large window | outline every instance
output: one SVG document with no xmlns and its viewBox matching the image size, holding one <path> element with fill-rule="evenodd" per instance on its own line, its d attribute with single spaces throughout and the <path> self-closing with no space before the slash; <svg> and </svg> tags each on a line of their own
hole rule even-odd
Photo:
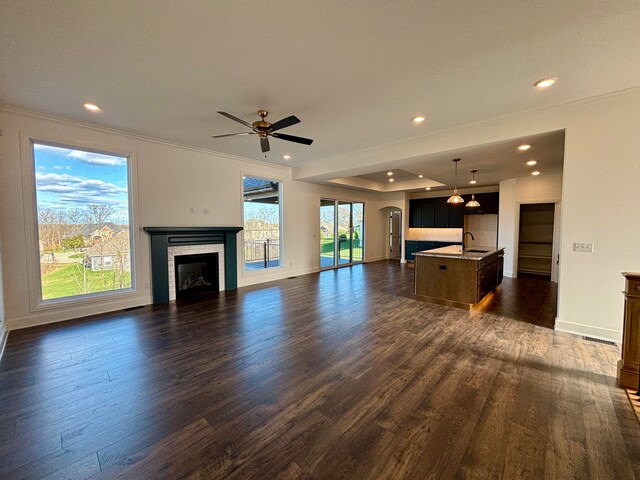
<svg viewBox="0 0 640 480">
<path fill-rule="evenodd" d="M 246 270 L 259 270 L 267 268 L 277 267 L 281 265 L 281 200 L 280 189 L 281 183 L 277 181 L 253 177 L 245 176 L 243 180 L 244 228 L 244 261 Z"/>
<path fill-rule="evenodd" d="M 41 300 L 52 300 L 132 288 L 132 262 L 129 199 L 129 171 L 128 158 L 120 156 L 37 142 L 33 142 L 33 156 L 35 164 L 35 175 L 39 269 Z"/>
</svg>

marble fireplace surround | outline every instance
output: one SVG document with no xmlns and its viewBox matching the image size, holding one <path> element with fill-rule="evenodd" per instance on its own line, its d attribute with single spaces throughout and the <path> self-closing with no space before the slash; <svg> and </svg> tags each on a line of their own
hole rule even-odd
<svg viewBox="0 0 640 480">
<path fill-rule="evenodd" d="M 160 304 L 170 302 L 169 259 L 169 247 L 222 244 L 224 254 L 220 266 L 224 265 L 224 290 L 237 290 L 237 234 L 243 227 L 144 227 L 143 230 L 150 236 L 151 246 L 151 271 L 153 304 Z"/>
</svg>

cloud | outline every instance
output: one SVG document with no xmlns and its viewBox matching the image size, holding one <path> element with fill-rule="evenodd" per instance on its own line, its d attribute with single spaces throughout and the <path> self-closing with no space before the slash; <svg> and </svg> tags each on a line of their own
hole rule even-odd
<svg viewBox="0 0 640 480">
<path fill-rule="evenodd" d="M 43 152 L 47 151 L 62 155 L 68 158 L 74 159 L 87 164 L 103 166 L 125 166 L 128 158 L 80 150 L 71 149 L 67 148 L 35 143 L 34 146 L 34 150 Z"/>
<path fill-rule="evenodd" d="M 122 199 L 122 195 L 127 193 L 127 189 L 102 180 L 85 178 L 64 173 L 36 173 L 36 183 L 38 192 L 48 192 L 57 196 L 56 201 L 60 203 L 67 204 L 105 203 L 115 205 L 127 202 Z"/>
<path fill-rule="evenodd" d="M 71 166 L 67 165 L 55 165 L 51 167 L 53 168 L 51 169 L 56 170 L 71 170 Z"/>
<path fill-rule="evenodd" d="M 84 151 L 76 150 L 72 150 L 66 155 L 70 158 L 78 159 L 80 162 L 94 165 L 113 166 L 121 166 L 126 165 L 126 158 Z"/>
</svg>

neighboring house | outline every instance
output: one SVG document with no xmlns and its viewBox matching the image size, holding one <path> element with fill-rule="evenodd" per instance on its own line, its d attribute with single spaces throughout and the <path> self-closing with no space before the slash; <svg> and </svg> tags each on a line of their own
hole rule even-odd
<svg viewBox="0 0 640 480">
<path fill-rule="evenodd" d="M 119 225 L 112 222 L 108 222 L 103 224 L 88 224 L 73 232 L 69 237 L 80 235 L 84 238 L 85 245 L 90 246 L 102 243 L 109 238 L 124 231 L 128 231 L 128 225 Z"/>
<path fill-rule="evenodd" d="M 85 249 L 85 254 L 84 265 L 92 271 L 111 270 L 116 269 L 129 271 L 131 267 L 130 256 L 130 252 L 129 235 L 127 230 L 122 230 L 114 234 L 107 236 L 103 236 L 91 246 Z"/>
</svg>

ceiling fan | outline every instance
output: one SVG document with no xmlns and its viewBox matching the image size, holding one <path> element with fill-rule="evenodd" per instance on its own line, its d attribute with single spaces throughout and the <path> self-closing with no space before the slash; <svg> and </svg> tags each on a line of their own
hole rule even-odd
<svg viewBox="0 0 640 480">
<path fill-rule="evenodd" d="M 270 136 L 276 138 L 306 145 L 310 145 L 313 141 L 312 139 L 279 133 L 276 131 L 301 122 L 296 116 L 292 115 L 282 119 L 272 124 L 265 119 L 269 112 L 265 110 L 260 110 L 256 113 L 262 118 L 252 123 L 249 123 L 224 111 L 216 112 L 228 118 L 244 125 L 252 129 L 252 132 L 246 132 L 218 135 L 211 136 L 214 138 L 219 138 L 233 136 L 251 135 L 255 134 L 259 135 L 261 148 L 263 153 L 269 152 L 270 148 L 268 137 Z"/>
</svg>

